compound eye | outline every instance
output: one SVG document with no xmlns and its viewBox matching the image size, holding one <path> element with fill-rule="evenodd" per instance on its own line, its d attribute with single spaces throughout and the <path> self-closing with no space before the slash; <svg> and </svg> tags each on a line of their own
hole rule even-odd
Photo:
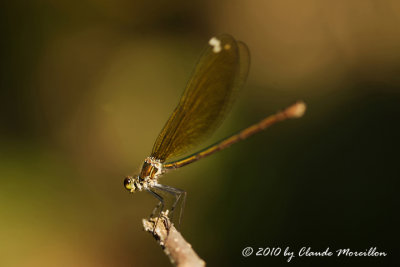
<svg viewBox="0 0 400 267">
<path fill-rule="evenodd" d="M 133 185 L 132 183 L 133 181 L 132 182 L 133 179 L 129 177 L 126 177 L 124 180 L 124 186 L 127 190 L 131 191 L 133 189 Z"/>
</svg>

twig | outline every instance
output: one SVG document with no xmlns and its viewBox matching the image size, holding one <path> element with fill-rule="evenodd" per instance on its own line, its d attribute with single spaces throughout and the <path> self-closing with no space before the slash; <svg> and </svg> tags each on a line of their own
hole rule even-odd
<svg viewBox="0 0 400 267">
<path fill-rule="evenodd" d="M 204 267 L 205 263 L 197 254 L 193 249 L 191 245 L 187 242 L 177 230 L 166 215 L 162 213 L 162 215 L 157 221 L 157 218 L 143 219 L 144 230 L 152 234 L 157 241 L 163 249 L 165 254 L 169 257 L 171 263 L 178 267 Z M 154 226 L 157 222 L 157 224 L 154 230 Z"/>
</svg>

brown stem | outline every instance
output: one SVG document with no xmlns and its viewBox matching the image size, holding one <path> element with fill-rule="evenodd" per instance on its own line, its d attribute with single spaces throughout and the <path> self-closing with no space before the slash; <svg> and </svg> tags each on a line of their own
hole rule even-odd
<svg viewBox="0 0 400 267">
<path fill-rule="evenodd" d="M 152 234 L 153 236 L 163 249 L 165 254 L 168 256 L 172 264 L 178 267 L 204 267 L 205 263 L 197 254 L 193 249 L 191 245 L 187 242 L 177 230 L 171 222 L 167 216 L 161 216 L 160 219 L 154 218 L 147 219 L 143 219 L 144 230 Z M 168 231 L 166 226 L 170 226 Z M 157 224 L 154 230 L 154 226 L 157 222 Z"/>
</svg>

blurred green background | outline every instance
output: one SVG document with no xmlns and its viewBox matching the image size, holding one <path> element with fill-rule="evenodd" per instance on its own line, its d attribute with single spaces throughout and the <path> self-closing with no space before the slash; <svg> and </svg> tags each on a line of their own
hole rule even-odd
<svg viewBox="0 0 400 267">
<path fill-rule="evenodd" d="M 398 237 L 399 140 L 400 96 L 400 4 L 397 0 L 311 1 L 189 1 L 101 0 L 61 1 L 38 0 L 34 1 L 5 1 L 1 4 L 0 117 L 0 266 L 169 266 L 169 262 L 153 239 L 142 230 L 141 219 L 149 214 L 157 201 L 147 193 L 128 194 L 123 187 L 123 176 L 135 174 L 150 151 L 157 136 L 177 102 L 200 54 L 210 37 L 222 33 L 229 33 L 248 44 L 253 59 L 247 83 L 226 122 L 205 145 L 247 126 L 299 99 L 306 101 L 308 108 L 305 118 L 285 122 L 217 154 L 164 176 L 161 183 L 185 189 L 189 195 L 180 231 L 209 266 L 287 265 L 285 257 L 242 257 L 241 252 L 244 247 L 291 247 L 295 251 L 306 245 L 316 250 L 348 248 L 364 251 L 372 246 L 390 254 L 385 258 L 296 258 L 289 264 L 303 266 L 316 265 L 383 266 L 391 260 Z"/>
</svg>

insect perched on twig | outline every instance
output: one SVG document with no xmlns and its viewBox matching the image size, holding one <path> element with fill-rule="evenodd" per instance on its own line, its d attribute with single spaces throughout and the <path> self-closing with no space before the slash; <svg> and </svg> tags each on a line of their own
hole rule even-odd
<svg viewBox="0 0 400 267">
<path fill-rule="evenodd" d="M 263 130 L 277 122 L 290 118 L 297 118 L 303 115 L 306 107 L 304 102 L 300 101 L 275 114 L 269 116 L 257 123 L 231 136 L 186 157 L 172 161 L 167 161 L 187 152 L 191 148 L 213 132 L 218 126 L 227 113 L 238 92 L 242 87 L 247 77 L 250 63 L 250 57 L 248 48 L 243 42 L 235 40 L 232 36 L 225 34 L 211 38 L 196 67 L 178 104 L 156 140 L 150 156 L 146 158 L 139 175 L 126 177 L 124 181 L 125 188 L 131 192 L 146 190 L 159 200 L 159 204 L 155 209 L 151 216 L 159 209 L 158 218 L 162 213 L 168 215 L 168 210 L 164 211 L 164 199 L 161 193 L 164 192 L 171 195 L 175 198 L 168 216 L 173 214 L 178 202 L 182 198 L 182 204 L 180 220 L 186 197 L 186 191 L 158 183 L 158 179 L 168 170 L 179 168 L 226 148 L 235 143 Z"/>
</svg>

